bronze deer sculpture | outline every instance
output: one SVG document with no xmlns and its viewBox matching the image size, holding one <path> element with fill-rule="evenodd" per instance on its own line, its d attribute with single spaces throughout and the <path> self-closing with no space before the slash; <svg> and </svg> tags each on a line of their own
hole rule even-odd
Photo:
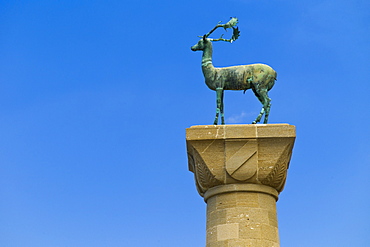
<svg viewBox="0 0 370 247">
<path fill-rule="evenodd" d="M 267 124 L 271 106 L 271 100 L 268 96 L 268 92 L 274 85 L 275 81 L 277 78 L 277 73 L 270 66 L 263 64 L 254 64 L 234 66 L 229 67 L 215 68 L 212 63 L 212 41 L 224 41 L 232 43 L 234 41 L 239 37 L 239 32 L 238 27 L 234 27 L 238 22 L 238 18 L 231 18 L 231 20 L 225 24 L 217 24 L 210 32 L 206 34 L 199 40 L 197 44 L 191 47 L 192 52 L 193 51 L 203 50 L 202 61 L 202 69 L 205 79 L 206 85 L 212 90 L 216 91 L 217 101 L 216 116 L 214 121 L 214 125 L 218 124 L 219 113 L 221 116 L 221 124 L 225 124 L 224 117 L 224 107 L 223 100 L 224 90 L 245 90 L 252 89 L 254 93 L 263 106 L 257 118 L 251 123 L 255 124 L 259 122 L 265 113 L 264 124 Z M 212 39 L 207 37 L 219 27 L 223 27 L 227 32 L 227 28 L 233 28 L 233 36 L 229 39 L 225 39 L 221 37 L 218 39 Z"/>
</svg>

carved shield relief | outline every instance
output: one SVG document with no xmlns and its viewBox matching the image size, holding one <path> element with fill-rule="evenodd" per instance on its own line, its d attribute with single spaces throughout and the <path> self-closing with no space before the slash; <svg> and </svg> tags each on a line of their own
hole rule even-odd
<svg viewBox="0 0 370 247">
<path fill-rule="evenodd" d="M 226 158 L 225 167 L 228 174 L 233 178 L 239 181 L 245 181 L 251 178 L 256 174 L 258 165 L 258 151 L 257 140 L 253 139 L 244 140 L 239 140 L 241 141 L 235 140 L 225 141 Z"/>
</svg>

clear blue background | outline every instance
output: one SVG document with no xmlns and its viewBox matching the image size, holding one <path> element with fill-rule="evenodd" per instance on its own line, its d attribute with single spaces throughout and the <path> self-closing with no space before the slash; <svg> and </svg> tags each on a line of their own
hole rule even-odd
<svg viewBox="0 0 370 247">
<path fill-rule="evenodd" d="M 294 0 L 154 1 L 83 0 L 75 1 L 0 1 L 0 247 L 156 246 L 173 247 L 205 246 L 205 203 L 197 193 L 192 174 L 187 169 L 185 129 L 193 125 L 212 124 L 215 111 L 215 93 L 206 87 L 201 70 L 201 52 L 192 52 L 189 47 L 219 22 L 227 22 L 231 16 L 238 16 L 241 36 L 235 43 L 217 42 L 214 46 L 214 66 L 226 66 L 262 62 L 271 65 L 278 73 L 278 81 L 270 92 L 272 103 L 270 123 L 288 123 L 297 126 L 297 137 L 286 186 L 277 204 L 281 245 L 285 247 L 329 247 L 370 246 L 370 98 L 370 29 L 370 2 L 366 0 L 326 0 L 298 1 Z M 251 91 L 243 92 L 225 93 L 225 111 L 227 124 L 252 122 L 262 107 Z"/>
</svg>

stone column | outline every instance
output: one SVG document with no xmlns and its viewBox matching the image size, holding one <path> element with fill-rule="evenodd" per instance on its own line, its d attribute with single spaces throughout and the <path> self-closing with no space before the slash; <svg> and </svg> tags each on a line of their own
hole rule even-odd
<svg viewBox="0 0 370 247">
<path fill-rule="evenodd" d="M 207 204 L 206 247 L 276 247 L 280 246 L 279 242 L 278 227 L 276 211 L 276 203 L 279 193 L 283 190 L 295 139 L 295 126 L 284 124 L 252 124 L 250 125 L 217 125 L 193 126 L 186 130 L 186 135 L 189 170 L 194 173 L 196 186 L 199 193 L 204 199 Z"/>
</svg>

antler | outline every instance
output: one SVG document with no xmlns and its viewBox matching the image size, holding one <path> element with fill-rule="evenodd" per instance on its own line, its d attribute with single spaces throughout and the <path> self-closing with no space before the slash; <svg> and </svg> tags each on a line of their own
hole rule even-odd
<svg viewBox="0 0 370 247">
<path fill-rule="evenodd" d="M 231 19 L 225 24 L 219 24 L 220 22 L 209 32 L 207 34 L 203 36 L 204 40 L 206 38 L 217 29 L 217 28 L 222 27 L 227 31 L 227 28 L 232 28 L 233 30 L 233 34 L 231 38 L 230 39 L 226 39 L 222 38 L 223 36 L 222 34 L 221 37 L 217 39 L 209 39 L 212 41 L 226 41 L 231 43 L 237 39 L 240 35 L 240 31 L 239 31 L 237 26 L 236 28 L 233 26 L 236 26 L 238 22 L 238 19 L 235 17 L 231 17 Z"/>
<path fill-rule="evenodd" d="M 223 37 L 223 33 L 220 38 L 216 39 L 209 39 L 212 41 L 226 41 L 231 43 L 237 39 L 240 35 L 240 30 L 239 32 L 238 27 L 234 28 L 235 27 L 232 27 L 233 30 L 233 34 L 231 38 L 229 39 L 225 39 L 221 37 Z"/>
</svg>

